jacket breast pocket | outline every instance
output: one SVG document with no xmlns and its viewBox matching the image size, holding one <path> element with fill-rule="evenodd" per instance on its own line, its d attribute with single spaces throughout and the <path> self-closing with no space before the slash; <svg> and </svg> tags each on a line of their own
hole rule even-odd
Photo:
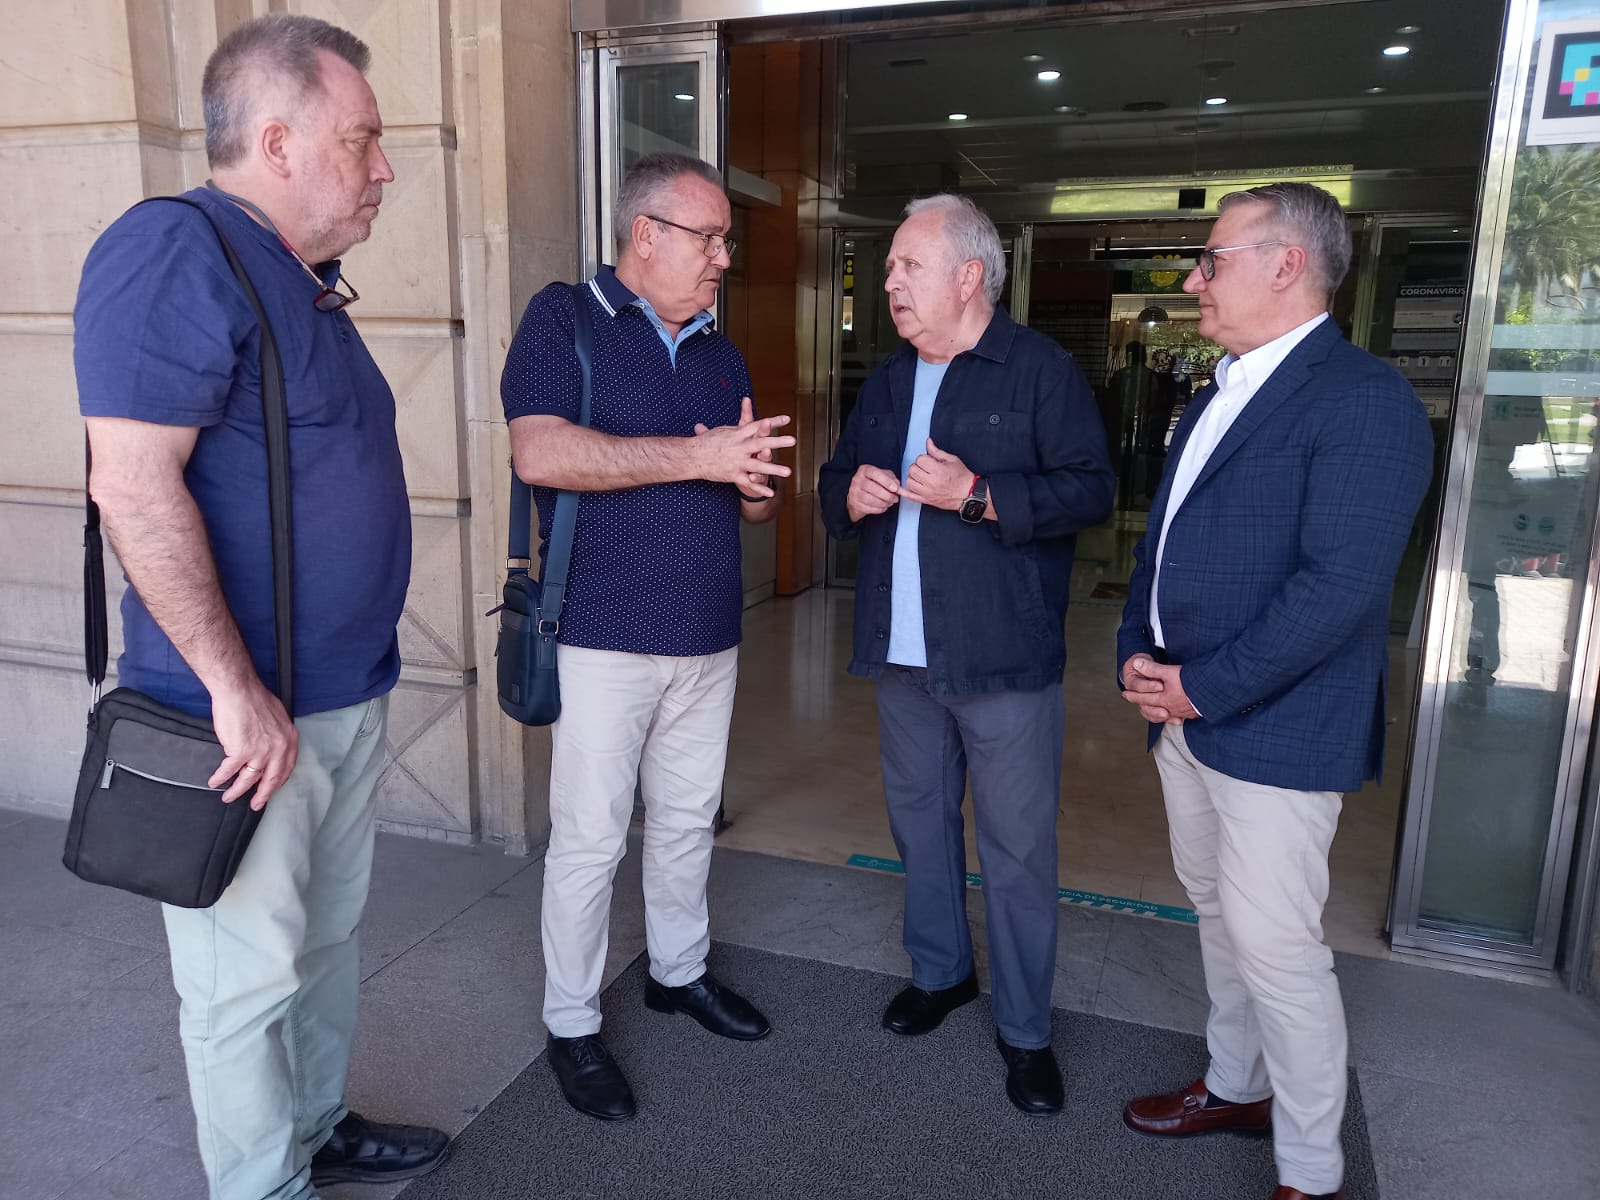
<svg viewBox="0 0 1600 1200">
<path fill-rule="evenodd" d="M 902 446 L 891 414 L 863 414 L 860 442 L 860 461 L 899 473 Z"/>
<path fill-rule="evenodd" d="M 960 413 L 954 420 L 952 445 L 945 448 L 959 456 L 970 469 L 981 475 L 1008 472 L 1026 472 L 1034 469 L 1037 455 L 1033 413 L 995 409 Z"/>
</svg>

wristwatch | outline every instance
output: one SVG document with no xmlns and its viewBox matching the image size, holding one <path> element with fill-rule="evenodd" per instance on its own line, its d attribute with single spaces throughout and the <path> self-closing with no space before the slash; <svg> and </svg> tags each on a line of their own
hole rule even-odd
<svg viewBox="0 0 1600 1200">
<path fill-rule="evenodd" d="M 981 523 L 985 518 L 988 505 L 988 487 L 987 480 L 980 476 L 974 476 L 971 489 L 959 508 L 959 517 L 964 522 L 972 524 Z"/>
</svg>

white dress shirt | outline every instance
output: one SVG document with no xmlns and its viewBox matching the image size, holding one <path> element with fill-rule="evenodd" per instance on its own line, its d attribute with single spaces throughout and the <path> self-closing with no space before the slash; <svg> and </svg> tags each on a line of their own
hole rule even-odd
<svg viewBox="0 0 1600 1200">
<path fill-rule="evenodd" d="M 1218 363 L 1215 373 L 1217 390 L 1194 425 L 1176 466 L 1157 545 L 1149 606 L 1149 623 L 1155 645 L 1165 647 L 1158 606 L 1160 573 L 1168 531 L 1175 516 L 1208 461 L 1240 413 L 1292 350 L 1329 315 L 1324 312 L 1273 340 L 1241 356 L 1225 355 Z"/>
</svg>

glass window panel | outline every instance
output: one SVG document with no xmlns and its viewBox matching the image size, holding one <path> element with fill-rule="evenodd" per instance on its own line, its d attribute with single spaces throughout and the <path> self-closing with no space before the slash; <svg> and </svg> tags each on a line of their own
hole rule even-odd
<svg viewBox="0 0 1600 1200">
<path fill-rule="evenodd" d="M 618 180 L 645 154 L 660 151 L 671 151 L 703 157 L 700 145 L 700 64 L 696 61 L 619 65 L 616 72 L 618 105 Z"/>
<path fill-rule="evenodd" d="M 1600 149 L 1592 144 L 1525 146 L 1516 155 L 1502 269 L 1494 297 L 1494 322 L 1464 546 L 1455 638 L 1445 669 L 1441 738 L 1427 835 L 1419 913 L 1423 925 L 1529 945 L 1537 939 L 1557 795 L 1579 614 L 1592 545 L 1596 507 L 1595 432 L 1600 402 Z"/>
</svg>

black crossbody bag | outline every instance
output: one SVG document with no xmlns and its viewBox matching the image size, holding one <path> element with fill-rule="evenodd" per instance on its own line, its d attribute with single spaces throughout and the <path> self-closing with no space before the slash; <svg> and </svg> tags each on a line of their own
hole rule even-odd
<svg viewBox="0 0 1600 1200">
<path fill-rule="evenodd" d="M 62 862 L 78 877 L 186 908 L 210 908 L 232 881 L 262 816 L 248 804 L 254 789 L 226 805 L 208 781 L 225 757 L 211 722 L 166 706 L 131 688 L 120 687 L 100 696 L 109 657 L 103 552 L 99 509 L 86 488 L 85 562 L 84 566 L 86 671 L 92 690 L 87 736 Z M 281 359 L 263 306 L 232 246 L 202 206 L 177 197 L 164 197 L 198 209 L 211 226 L 259 321 L 263 420 L 267 455 L 278 694 L 287 712 L 293 715 L 292 540 L 287 413 Z"/>
<path fill-rule="evenodd" d="M 540 579 L 531 578 L 532 487 L 518 479 L 513 466 L 510 502 L 507 575 L 502 604 L 492 611 L 501 614 L 497 640 L 497 686 L 501 710 L 521 723 L 533 726 L 549 725 L 559 717 L 561 707 L 557 663 L 557 649 L 565 587 L 574 535 L 578 495 L 564 490 L 557 499 L 545 567 Z M 574 343 L 581 379 L 579 426 L 589 425 L 592 394 L 592 329 L 585 284 L 572 285 L 575 324 Z"/>
</svg>

